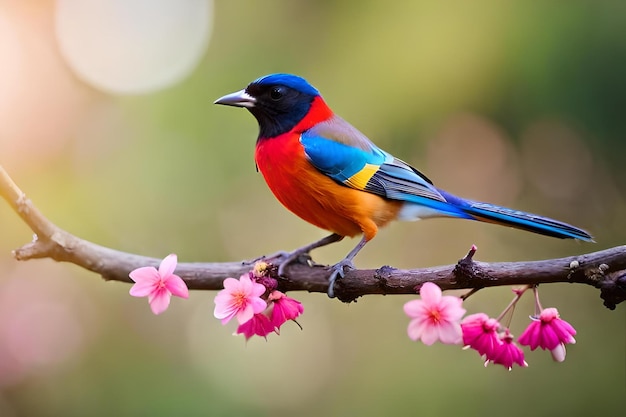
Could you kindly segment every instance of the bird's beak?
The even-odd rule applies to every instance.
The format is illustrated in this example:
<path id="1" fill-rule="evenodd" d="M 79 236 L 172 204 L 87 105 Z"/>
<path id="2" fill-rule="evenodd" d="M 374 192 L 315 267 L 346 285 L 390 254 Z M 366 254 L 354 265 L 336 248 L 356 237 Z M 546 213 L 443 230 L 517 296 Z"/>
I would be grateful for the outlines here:
<path id="1" fill-rule="evenodd" d="M 213 104 L 218 104 L 239 107 L 251 108 L 255 106 L 256 100 L 253 96 L 249 95 L 245 90 L 240 90 L 240 91 L 226 95 L 216 100 Z"/>

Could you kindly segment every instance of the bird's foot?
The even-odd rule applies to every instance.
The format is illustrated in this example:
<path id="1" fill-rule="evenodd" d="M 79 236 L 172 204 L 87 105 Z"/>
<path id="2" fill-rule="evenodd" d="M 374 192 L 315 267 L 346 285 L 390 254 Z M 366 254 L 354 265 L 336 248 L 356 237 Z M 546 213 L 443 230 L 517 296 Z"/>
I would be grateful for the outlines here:
<path id="1" fill-rule="evenodd" d="M 343 236 L 334 233 L 319 240 L 290 252 L 281 251 L 269 256 L 265 256 L 257 259 L 252 263 L 262 260 L 279 267 L 277 273 L 279 277 L 284 277 L 285 268 L 289 265 L 297 261 L 297 262 L 311 266 L 316 265 L 309 254 L 311 250 L 325 246 L 343 239 Z M 354 255 L 349 256 L 350 260 Z"/>
<path id="2" fill-rule="evenodd" d="M 332 272 L 329 280 L 329 284 L 327 292 L 329 298 L 335 298 L 334 287 L 336 280 L 345 276 L 346 267 L 349 270 L 356 269 L 351 259 L 346 258 L 331 267 L 330 268 Z"/>
<path id="3" fill-rule="evenodd" d="M 294 251 L 289 253 L 285 253 L 283 258 L 280 263 L 278 267 L 278 273 L 277 271 L 279 277 L 283 277 L 285 276 L 284 272 L 286 267 L 292 263 L 309 264 L 312 260 L 310 253 L 297 250 Z"/>

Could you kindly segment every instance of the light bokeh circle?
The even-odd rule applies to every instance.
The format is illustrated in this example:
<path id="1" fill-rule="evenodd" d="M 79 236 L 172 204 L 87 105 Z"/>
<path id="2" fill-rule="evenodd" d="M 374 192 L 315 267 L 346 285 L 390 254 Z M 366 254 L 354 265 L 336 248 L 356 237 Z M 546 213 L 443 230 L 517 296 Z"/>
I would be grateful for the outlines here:
<path id="1" fill-rule="evenodd" d="M 0 122 L 4 124 L 9 122 L 2 119 L 8 116 L 10 110 L 15 101 L 16 97 L 20 92 L 20 86 L 23 81 L 21 74 L 23 73 L 22 62 L 22 47 L 19 33 L 15 26 L 13 20 L 3 14 L 0 9 L 0 62 L 2 62 L 2 70 L 0 78 Z"/>
<path id="2" fill-rule="evenodd" d="M 98 89 L 114 94 L 139 94 L 153 92 L 170 86 L 185 78 L 193 71 L 205 52 L 210 37 L 212 26 L 213 4 L 211 0 L 57 0 L 55 14 L 55 33 L 61 53 L 68 65 L 80 79 Z"/>

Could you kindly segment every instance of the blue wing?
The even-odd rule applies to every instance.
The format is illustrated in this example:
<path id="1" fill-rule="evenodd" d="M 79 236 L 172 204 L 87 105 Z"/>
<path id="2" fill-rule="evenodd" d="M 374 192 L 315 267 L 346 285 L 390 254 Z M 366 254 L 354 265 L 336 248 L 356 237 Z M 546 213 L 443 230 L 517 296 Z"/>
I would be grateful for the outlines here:
<path id="1" fill-rule="evenodd" d="M 414 168 L 377 147 L 359 131 L 341 118 L 335 116 L 328 121 L 319 124 L 302 134 L 300 140 L 308 159 L 316 169 L 343 185 L 390 199 L 412 203 L 441 211 L 443 215 L 451 215 L 457 217 L 470 217 L 447 201 L 427 177 Z"/>
<path id="2" fill-rule="evenodd" d="M 586 231 L 562 222 L 541 216 L 490 204 L 463 199 L 435 187 L 429 179 L 413 167 L 378 148 L 363 134 L 339 117 L 335 116 L 328 121 L 319 124 L 302 134 L 300 140 L 308 159 L 315 168 L 344 186 L 379 195 L 385 198 L 405 202 L 398 218 L 406 220 L 437 216 L 448 216 L 494 223 L 513 227 L 553 237 L 578 239 L 592 242 L 592 238 Z"/>

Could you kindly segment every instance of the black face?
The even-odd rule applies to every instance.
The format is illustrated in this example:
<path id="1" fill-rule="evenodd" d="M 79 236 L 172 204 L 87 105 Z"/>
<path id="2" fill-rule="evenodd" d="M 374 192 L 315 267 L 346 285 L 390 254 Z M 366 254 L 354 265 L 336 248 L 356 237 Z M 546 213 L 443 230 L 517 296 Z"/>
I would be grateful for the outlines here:
<path id="1" fill-rule="evenodd" d="M 266 84 L 252 83 L 246 89 L 246 93 L 255 98 L 256 100 L 255 106 L 246 108 L 255 116 L 259 124 L 260 129 L 259 138 L 271 138 L 287 132 L 294 128 L 304 117 L 310 109 L 313 100 L 315 96 L 283 85 L 275 84 Z"/>

